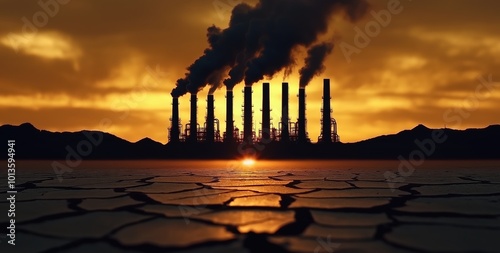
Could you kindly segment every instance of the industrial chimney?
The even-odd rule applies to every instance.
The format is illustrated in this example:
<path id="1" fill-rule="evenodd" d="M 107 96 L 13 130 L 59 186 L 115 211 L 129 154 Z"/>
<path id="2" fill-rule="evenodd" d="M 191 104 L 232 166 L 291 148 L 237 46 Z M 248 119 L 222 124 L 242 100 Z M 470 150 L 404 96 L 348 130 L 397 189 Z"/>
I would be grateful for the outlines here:
<path id="1" fill-rule="evenodd" d="M 306 98 L 305 91 L 305 87 L 300 87 L 299 90 L 299 102 L 298 123 L 298 141 L 301 142 L 307 142 L 306 125 L 306 107 L 305 96 Z"/>
<path id="2" fill-rule="evenodd" d="M 197 140 L 197 95 L 196 93 L 192 93 L 191 96 L 191 104 L 190 123 L 190 128 L 189 141 L 194 142 L 198 141 Z"/>
<path id="3" fill-rule="evenodd" d="M 213 94 L 209 94 L 207 100 L 207 108 L 206 127 L 206 133 L 205 137 L 207 142 L 214 142 L 214 123 L 215 119 L 214 112 L 214 96 Z"/>
<path id="4" fill-rule="evenodd" d="M 271 131 L 270 126 L 270 84 L 268 83 L 263 83 L 263 91 L 262 112 L 262 139 L 265 140 L 270 140 L 270 135 Z"/>
<path id="5" fill-rule="evenodd" d="M 288 83 L 284 82 L 282 84 L 282 107 L 281 128 L 281 141 L 288 142 L 290 137 L 289 134 L 289 104 L 289 94 Z"/>
<path id="6" fill-rule="evenodd" d="M 226 135 L 224 141 L 227 142 L 234 142 L 233 134 L 234 130 L 233 109 L 233 91 L 229 89 L 228 89 L 226 93 Z"/>
<path id="7" fill-rule="evenodd" d="M 328 79 L 324 79 L 323 100 L 323 105 L 322 126 L 322 142 L 328 143 L 332 142 L 331 134 L 331 112 L 330 99 L 331 101 L 330 92 L 330 80 Z"/>
<path id="8" fill-rule="evenodd" d="M 244 89 L 244 141 L 247 142 L 252 142 L 253 138 L 252 119 L 252 87 L 250 86 L 245 86 Z"/>
<path id="9" fill-rule="evenodd" d="M 179 108 L 178 97 L 173 97 L 172 102 L 172 116 L 171 121 L 170 138 L 170 142 L 179 142 L 180 129 L 179 128 Z"/>

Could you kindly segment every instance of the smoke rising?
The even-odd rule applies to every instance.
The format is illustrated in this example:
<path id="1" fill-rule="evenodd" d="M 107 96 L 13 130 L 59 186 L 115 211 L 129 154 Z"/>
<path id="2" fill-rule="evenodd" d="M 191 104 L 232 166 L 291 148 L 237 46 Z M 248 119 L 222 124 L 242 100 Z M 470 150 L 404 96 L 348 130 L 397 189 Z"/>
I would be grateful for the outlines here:
<path id="1" fill-rule="evenodd" d="M 208 78 L 207 80 L 208 84 L 210 84 L 209 94 L 213 94 L 216 90 L 222 86 L 225 76 L 227 76 L 228 68 L 222 68 L 224 69 L 214 71 Z"/>
<path id="2" fill-rule="evenodd" d="M 187 93 L 188 92 L 187 87 L 189 84 L 189 83 L 186 78 L 181 78 L 177 80 L 176 85 L 176 86 L 171 93 L 172 97 L 179 97 Z"/>
<path id="3" fill-rule="evenodd" d="M 311 81 L 313 77 L 320 74 L 325 70 L 324 61 L 327 55 L 330 54 L 333 49 L 333 43 L 321 43 L 310 48 L 307 53 L 308 54 L 305 60 L 305 66 L 299 71 L 300 75 L 300 87 L 304 87 Z"/>
<path id="4" fill-rule="evenodd" d="M 351 21 L 356 21 L 364 15 L 368 8 L 368 3 L 364 0 L 260 0 L 254 7 L 242 2 L 233 9 L 228 28 L 224 29 L 212 26 L 207 29 L 207 38 L 209 46 L 199 58 L 188 68 L 185 77 L 178 80 L 176 86 L 172 92 L 172 96 L 181 96 L 188 92 L 196 93 L 209 84 L 211 85 L 210 92 L 214 92 L 223 83 L 229 91 L 237 84 L 244 81 L 246 85 L 250 85 L 261 80 L 265 77 L 271 77 L 285 69 L 287 75 L 295 64 L 294 49 L 301 47 L 309 48 L 308 65 L 301 70 L 301 75 L 307 75 L 311 77 L 304 76 L 304 86 L 308 83 L 315 74 L 320 73 L 323 66 L 322 62 L 331 49 L 327 50 L 326 45 L 320 49 L 316 46 L 311 48 L 313 44 L 318 43 L 318 36 L 327 32 L 331 16 L 337 14 L 343 14 Z M 316 55 L 322 48 L 325 53 L 323 57 Z M 314 49 L 314 56 L 310 55 Z"/>

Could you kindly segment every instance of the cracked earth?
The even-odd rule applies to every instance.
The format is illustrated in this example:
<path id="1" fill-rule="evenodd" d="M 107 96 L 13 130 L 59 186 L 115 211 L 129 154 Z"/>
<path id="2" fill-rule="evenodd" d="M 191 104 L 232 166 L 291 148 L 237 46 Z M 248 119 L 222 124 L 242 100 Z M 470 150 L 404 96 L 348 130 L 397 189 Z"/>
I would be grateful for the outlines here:
<path id="1" fill-rule="evenodd" d="M 303 162 L 275 162 L 266 167 L 248 168 L 222 165 L 185 167 L 167 162 L 153 162 L 149 165 L 138 162 L 93 162 L 64 175 L 61 182 L 50 168 L 50 163 L 25 163 L 25 169 L 18 169 L 16 213 L 16 247 L 10 247 L 4 237 L 0 238 L 1 252 L 126 252 L 316 252 L 500 252 L 500 162 L 487 162 L 484 166 L 474 162 L 437 164 L 429 161 L 429 166 L 422 166 L 392 189 L 384 177 L 386 170 L 397 171 L 394 163 L 377 163 L 370 167 L 370 161 L 364 161 L 362 166 L 347 164 L 331 166 L 325 163 Z M 7 226 L 7 201 L 2 197 L 0 204 L 2 228 Z"/>

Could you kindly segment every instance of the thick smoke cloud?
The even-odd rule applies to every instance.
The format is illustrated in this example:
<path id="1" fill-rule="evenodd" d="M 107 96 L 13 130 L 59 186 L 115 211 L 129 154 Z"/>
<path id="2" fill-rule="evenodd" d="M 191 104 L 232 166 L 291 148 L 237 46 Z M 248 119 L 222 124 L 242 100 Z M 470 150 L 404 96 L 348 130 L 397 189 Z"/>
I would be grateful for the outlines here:
<path id="1" fill-rule="evenodd" d="M 234 65 L 235 58 L 237 53 L 243 49 L 241 47 L 242 43 L 234 40 L 243 37 L 244 30 L 232 29 L 226 29 L 223 31 L 219 28 L 215 26 L 212 26 L 207 29 L 207 37 L 210 47 L 205 50 L 203 55 L 195 61 L 192 65 L 187 68 L 188 72 L 185 77 L 178 80 L 175 87 L 171 93 L 173 97 L 179 97 L 189 92 L 192 93 L 196 93 L 206 86 L 207 84 L 211 84 L 214 91 L 220 84 L 226 75 L 226 71 L 225 70 Z"/>
<path id="2" fill-rule="evenodd" d="M 207 36 L 209 44 L 203 55 L 187 68 L 188 72 L 184 78 L 180 79 L 172 92 L 172 96 L 180 96 L 188 92 L 196 93 L 210 83 L 212 92 L 221 85 L 222 79 L 228 76 L 223 82 L 227 89 L 232 89 L 235 85 L 244 81 L 246 85 L 250 85 L 261 80 L 266 76 L 271 77 L 283 69 L 290 69 L 295 63 L 293 52 L 295 48 L 302 47 L 309 48 L 318 41 L 319 36 L 327 31 L 331 15 L 342 13 L 351 21 L 355 21 L 364 15 L 368 8 L 367 0 L 261 0 L 253 7 L 243 3 L 238 5 L 233 9 L 229 27 L 223 30 L 214 26 L 208 28 Z M 319 71 L 311 68 L 323 66 L 322 62 L 318 64 L 311 64 L 305 74 L 312 72 L 312 76 Z M 180 86 L 188 84 L 186 88 Z"/>
<path id="3" fill-rule="evenodd" d="M 323 63 L 328 54 L 330 54 L 333 49 L 333 43 L 322 43 L 312 47 L 307 51 L 308 55 L 305 59 L 305 66 L 299 71 L 300 75 L 300 87 L 305 87 L 312 79 L 315 76 L 322 73 L 326 69 Z"/>
<path id="4" fill-rule="evenodd" d="M 213 94 L 216 90 L 222 86 L 225 76 L 227 76 L 228 68 L 222 68 L 224 69 L 214 71 L 209 77 L 208 76 L 207 83 L 211 86 L 209 90 L 209 94 Z"/>
<path id="5" fill-rule="evenodd" d="M 177 80 L 176 85 L 171 94 L 174 97 L 178 97 L 183 95 L 187 93 L 188 91 L 188 87 L 189 83 L 186 78 L 181 78 Z"/>

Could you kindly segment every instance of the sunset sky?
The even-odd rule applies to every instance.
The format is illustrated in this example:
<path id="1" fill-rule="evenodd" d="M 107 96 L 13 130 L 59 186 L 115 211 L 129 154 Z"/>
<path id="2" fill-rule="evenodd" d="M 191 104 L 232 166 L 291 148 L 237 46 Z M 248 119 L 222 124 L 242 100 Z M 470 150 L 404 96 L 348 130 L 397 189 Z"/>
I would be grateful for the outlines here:
<path id="1" fill-rule="evenodd" d="M 227 27 L 233 6 L 242 1 L 233 0 L 181 0 L 163 1 L 159 0 L 127 1 L 120 0 L 42 1 L 56 3 L 46 10 L 35 1 L 0 0 L 0 124 L 20 124 L 29 121 L 38 128 L 53 131 L 78 131 L 84 129 L 102 130 L 134 142 L 147 137 L 163 143 L 167 142 L 167 129 L 170 125 L 171 103 L 170 93 L 177 79 L 184 76 L 185 69 L 202 54 L 207 45 L 206 30 L 212 23 L 222 28 Z M 333 40 L 336 46 L 326 60 L 326 71 L 312 80 L 307 89 L 307 112 L 309 137 L 316 142 L 320 131 L 322 86 L 323 78 L 330 78 L 333 114 L 338 123 L 339 134 L 343 142 L 353 142 L 383 134 L 394 133 L 421 124 L 435 128 L 447 127 L 461 129 L 500 124 L 500 28 L 499 1 L 487 0 L 400 0 L 399 13 L 390 15 L 391 20 L 377 32 L 372 32 L 368 42 L 350 55 L 345 54 L 346 45 L 356 46 L 355 40 L 356 32 L 377 21 L 370 11 L 387 11 L 390 0 L 369 0 L 371 9 L 363 19 L 353 24 L 345 20 L 342 15 L 332 17 L 328 33 L 321 36 L 322 40 Z M 290 82 L 290 116 L 294 122 L 297 117 L 298 70 L 302 67 L 305 50 L 297 47 L 296 58 L 297 64 L 286 81 Z M 281 83 L 284 77 L 282 72 L 270 78 L 273 125 L 278 126 L 281 109 Z M 215 92 L 216 116 L 221 122 L 221 131 L 225 129 L 225 87 Z M 241 108 L 243 83 L 235 87 L 234 117 L 236 126 L 242 129 Z M 260 125 L 261 91 L 262 81 L 254 85 L 254 124 Z M 198 121 L 205 121 L 207 88 L 198 94 Z M 189 119 L 189 95 L 180 98 L 181 119 L 185 125 Z M 253 5 L 256 1 L 243 1 Z"/>

